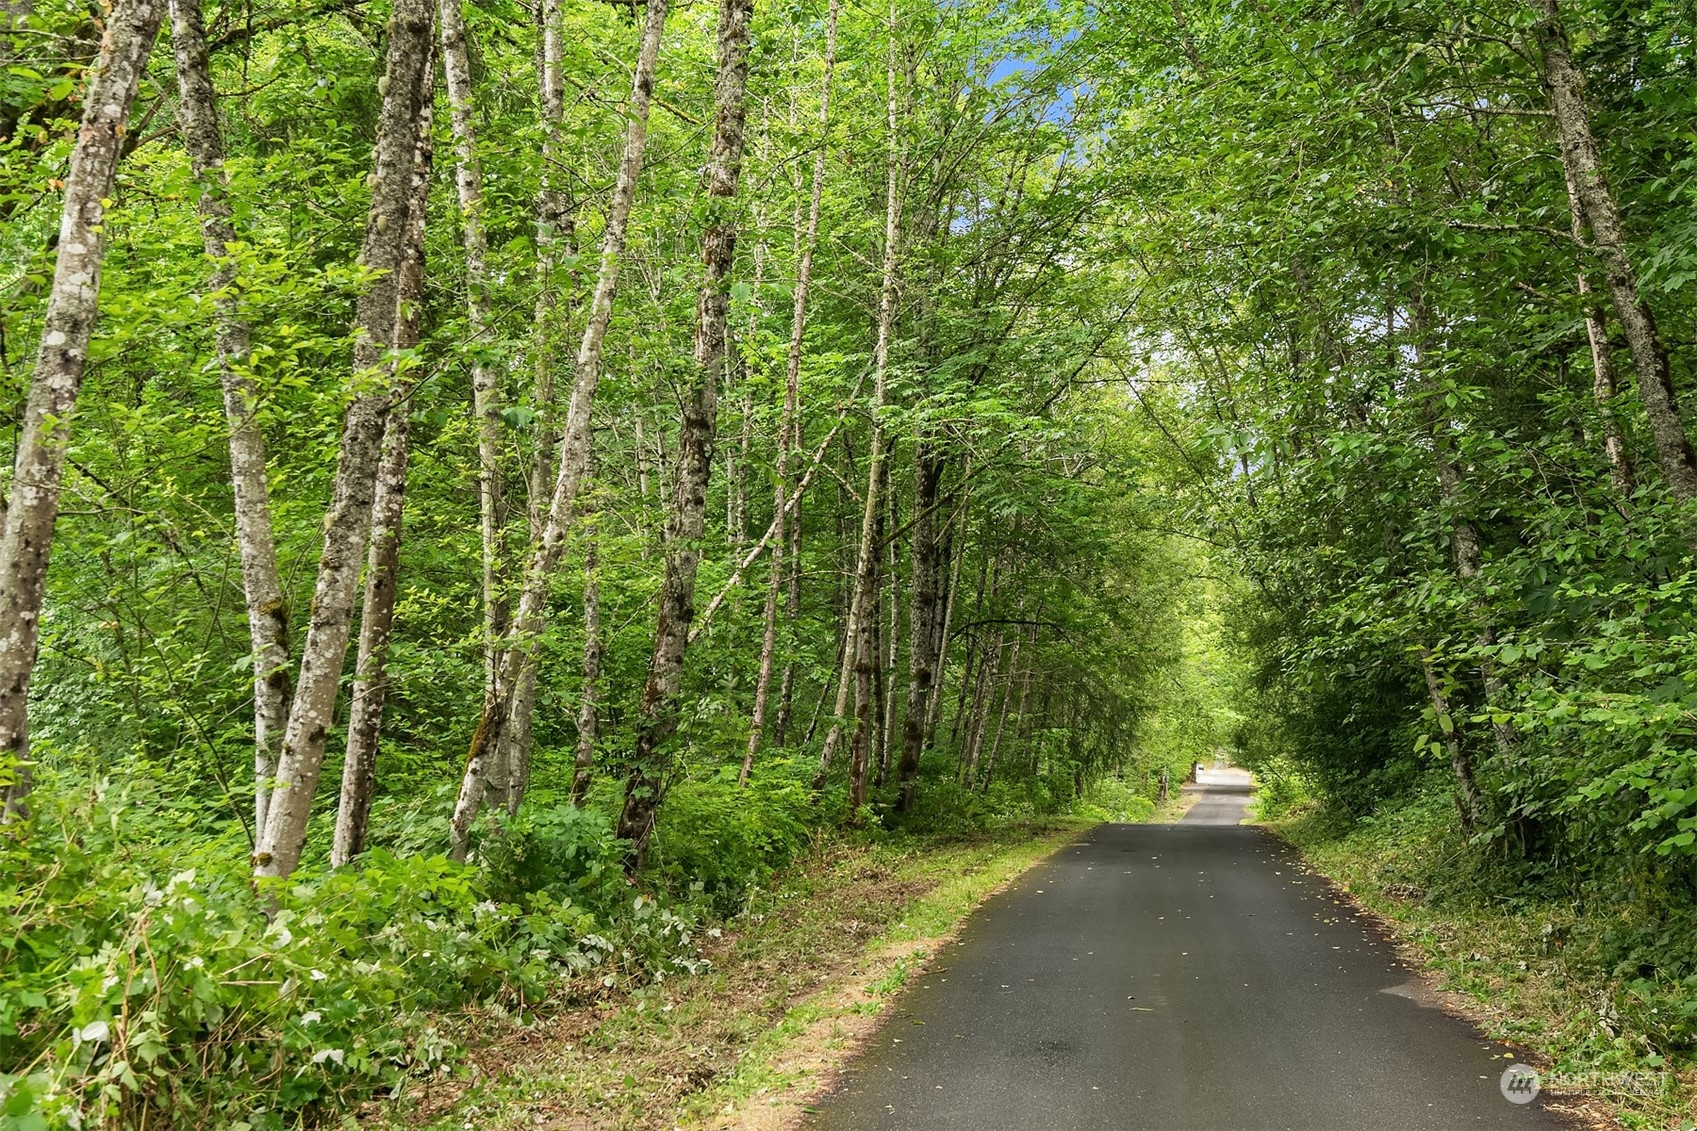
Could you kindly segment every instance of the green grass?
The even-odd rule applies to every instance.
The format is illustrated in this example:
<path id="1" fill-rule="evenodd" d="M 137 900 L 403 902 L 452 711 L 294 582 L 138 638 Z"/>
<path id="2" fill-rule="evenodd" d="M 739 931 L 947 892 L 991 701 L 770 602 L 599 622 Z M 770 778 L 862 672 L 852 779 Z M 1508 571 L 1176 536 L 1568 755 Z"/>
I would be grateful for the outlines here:
<path id="1" fill-rule="evenodd" d="M 1546 1072 L 1593 1079 L 1592 1100 L 1630 1128 L 1697 1128 L 1697 1067 L 1691 1039 L 1693 981 L 1688 977 L 1697 932 L 1688 933 L 1692 911 L 1621 880 L 1581 879 L 1495 856 L 1463 839 L 1446 792 L 1436 790 L 1418 795 L 1375 817 L 1348 822 L 1308 805 L 1266 823 L 1372 912 L 1383 918 L 1420 958 L 1441 989 L 1456 991 L 1472 1004 L 1467 1010 L 1489 1035 L 1541 1054 Z M 1651 1088 L 1649 1095 L 1601 1077 L 1619 1075 Z M 1638 861 L 1620 861 L 1624 876 Z"/>

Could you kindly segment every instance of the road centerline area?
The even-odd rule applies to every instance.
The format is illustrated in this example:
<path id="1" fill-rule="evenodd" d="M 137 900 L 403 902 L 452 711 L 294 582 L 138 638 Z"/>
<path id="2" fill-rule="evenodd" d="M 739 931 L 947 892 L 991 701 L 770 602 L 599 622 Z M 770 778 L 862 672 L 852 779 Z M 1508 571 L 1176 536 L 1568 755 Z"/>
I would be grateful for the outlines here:
<path id="1" fill-rule="evenodd" d="M 1418 1002 L 1409 971 L 1378 932 L 1304 869 L 1294 851 L 1263 830 L 1241 825 L 1248 780 L 1205 770 L 1196 807 L 1177 825 L 1101 825 L 1037 866 L 983 907 L 935 965 L 948 973 L 917 977 L 808 1126 L 826 1131 L 889 1129 L 1012 1131 L 1160 1128 L 1236 1129 L 1555 1128 L 1562 1126 L 1540 1103 L 1510 1104 L 1499 1087 L 1514 1050 L 1483 1038 L 1464 1022 Z"/>

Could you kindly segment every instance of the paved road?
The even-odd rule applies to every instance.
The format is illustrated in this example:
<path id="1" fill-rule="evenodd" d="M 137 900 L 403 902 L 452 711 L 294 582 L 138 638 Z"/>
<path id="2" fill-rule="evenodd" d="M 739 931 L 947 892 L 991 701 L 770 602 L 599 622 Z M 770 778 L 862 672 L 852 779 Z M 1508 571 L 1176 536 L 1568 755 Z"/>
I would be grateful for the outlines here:
<path id="1" fill-rule="evenodd" d="M 1195 1128 L 1204 1131 L 1243 1129 L 1553 1129 L 1563 1126 L 1541 1104 L 1511 1105 L 1498 1090 L 1508 1048 L 1483 1039 L 1468 1026 L 1413 999 L 1409 972 L 1370 926 L 1333 901 L 1322 882 L 1301 872 L 1294 854 L 1265 832 L 1239 825 L 1248 796 L 1247 780 L 1231 771 L 1205 773 L 1201 800 L 1179 825 L 1102 825 L 1034 869 L 976 913 L 958 941 L 898 1000 L 843 1084 L 806 1123 L 810 1131 L 1076 1131 Z"/>

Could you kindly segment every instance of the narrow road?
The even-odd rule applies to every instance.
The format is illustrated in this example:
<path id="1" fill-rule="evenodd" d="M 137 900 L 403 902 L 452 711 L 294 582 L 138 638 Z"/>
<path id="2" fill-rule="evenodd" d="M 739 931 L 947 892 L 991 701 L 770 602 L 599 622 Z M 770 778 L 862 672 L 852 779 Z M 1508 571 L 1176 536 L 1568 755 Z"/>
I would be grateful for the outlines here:
<path id="1" fill-rule="evenodd" d="M 1035 868 L 977 912 L 960 937 L 898 1000 L 841 1085 L 805 1124 L 812 1131 L 1084 1131 L 1088 1129 L 1363 1129 L 1555 1129 L 1563 1126 L 1539 1101 L 1509 1104 L 1498 1087 L 1512 1050 L 1482 1038 L 1470 1026 L 1418 1001 L 1418 989 L 1388 943 L 1301 868 L 1297 855 L 1264 831 L 1240 825 L 1249 793 L 1247 776 L 1234 770 L 1204 772 L 1200 800 L 1176 825 L 1101 825 Z"/>

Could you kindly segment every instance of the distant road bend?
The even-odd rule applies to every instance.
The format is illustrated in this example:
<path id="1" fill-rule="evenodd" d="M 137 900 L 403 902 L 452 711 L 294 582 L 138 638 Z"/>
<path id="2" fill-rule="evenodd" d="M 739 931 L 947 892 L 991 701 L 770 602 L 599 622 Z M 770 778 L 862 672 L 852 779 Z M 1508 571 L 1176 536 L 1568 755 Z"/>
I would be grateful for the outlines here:
<path id="1" fill-rule="evenodd" d="M 1101 825 L 1035 868 L 975 914 L 960 938 L 892 1005 L 884 1025 L 807 1126 L 818 1131 L 1132 1131 L 1138 1129 L 1377 1131 L 1562 1128 L 1541 1100 L 1509 1104 L 1498 1087 L 1513 1050 L 1482 1038 L 1466 1024 L 1418 1001 L 1410 972 L 1372 926 L 1335 902 L 1323 882 L 1303 871 L 1295 853 L 1269 834 L 1240 824 L 1249 798 L 1248 774 L 1219 769 L 1201 773 L 1199 802 L 1177 825 Z"/>

